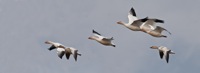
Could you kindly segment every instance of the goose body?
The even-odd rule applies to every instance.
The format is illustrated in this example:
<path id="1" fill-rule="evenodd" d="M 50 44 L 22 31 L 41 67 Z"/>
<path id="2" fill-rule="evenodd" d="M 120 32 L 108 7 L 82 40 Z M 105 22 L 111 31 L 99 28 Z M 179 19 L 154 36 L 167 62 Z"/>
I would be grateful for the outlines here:
<path id="1" fill-rule="evenodd" d="M 169 61 L 169 54 L 175 54 L 175 53 L 166 47 L 162 46 L 152 46 L 149 48 L 156 49 L 159 51 L 160 58 L 163 59 L 163 57 L 165 57 L 167 64 Z"/>
<path id="2" fill-rule="evenodd" d="M 103 36 L 94 30 L 93 31 L 94 36 L 90 36 L 88 39 L 94 40 L 102 44 L 107 46 L 111 46 L 115 47 L 116 46 L 112 43 L 113 37 L 109 38 Z"/>

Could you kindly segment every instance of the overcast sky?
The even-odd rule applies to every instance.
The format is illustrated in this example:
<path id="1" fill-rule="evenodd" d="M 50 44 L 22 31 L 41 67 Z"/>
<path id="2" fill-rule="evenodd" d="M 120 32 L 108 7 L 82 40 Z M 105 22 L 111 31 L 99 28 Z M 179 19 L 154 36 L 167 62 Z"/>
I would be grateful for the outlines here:
<path id="1" fill-rule="evenodd" d="M 0 37 L 0 73 L 162 73 L 196 73 L 200 72 L 200 57 L 200 47 L 200 35 L 199 30 L 200 23 L 199 18 L 200 8 L 200 0 L 130 0 L 0 0 Z M 157 24 L 163 27 L 170 31 L 172 34 L 171 36 L 167 32 L 162 33 L 168 36 L 168 38 L 156 38 L 142 32 L 135 32 L 128 29 L 123 26 L 116 24 L 117 21 L 121 21 L 128 22 L 127 14 L 132 6 L 135 10 L 138 17 L 141 18 L 148 16 L 152 18 L 157 18 L 165 20 L 165 24 Z M 76 63 L 72 56 L 69 60 L 64 59 L 59 59 L 55 50 L 50 52 L 47 48 L 51 46 L 43 43 L 48 40 L 61 43 L 67 46 L 70 46 L 78 49 L 82 56 L 77 58 L 79 59 Z M 94 29 L 105 36 L 114 37 L 114 43 L 116 44 L 116 48 L 108 46 L 104 46 L 94 41 L 88 39 L 88 37 L 92 35 L 92 29 Z M 161 60 L 157 50 L 153 50 L 148 47 L 153 45 L 158 46 L 165 46 L 177 53 L 171 56 L 168 65 L 165 60 Z"/>

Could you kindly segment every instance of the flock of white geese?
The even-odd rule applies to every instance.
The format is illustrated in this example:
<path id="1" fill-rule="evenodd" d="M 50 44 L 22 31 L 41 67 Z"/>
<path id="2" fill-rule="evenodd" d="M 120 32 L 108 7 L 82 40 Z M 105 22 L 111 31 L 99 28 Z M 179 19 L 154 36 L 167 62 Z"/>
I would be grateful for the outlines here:
<path id="1" fill-rule="evenodd" d="M 163 31 L 167 31 L 170 35 L 171 33 L 164 28 L 160 26 L 157 26 L 156 23 L 164 23 L 164 20 L 153 18 L 146 17 L 144 18 L 137 18 L 135 11 L 133 8 L 131 8 L 128 14 L 128 23 L 125 23 L 121 21 L 119 21 L 116 23 L 124 26 L 133 31 L 140 31 L 148 34 L 154 37 L 162 37 L 166 38 L 167 36 L 162 34 Z M 72 47 L 67 47 L 59 43 L 50 41 L 45 41 L 46 44 L 50 44 L 51 46 L 51 47 L 47 49 L 50 50 L 50 51 L 56 49 L 57 51 L 57 53 L 58 57 L 62 59 L 62 58 L 65 54 L 67 60 L 69 60 L 71 54 L 72 54 L 76 62 L 77 60 L 77 56 L 81 56 L 80 52 L 79 54 L 78 51 L 78 50 Z M 98 42 L 103 45 L 107 46 L 111 46 L 116 47 L 116 45 L 111 41 L 114 40 L 113 37 L 107 37 L 103 36 L 99 33 L 96 31 L 94 30 L 92 31 L 94 35 L 89 37 L 88 39 L 97 41 Z M 167 64 L 169 61 L 169 54 L 175 54 L 175 53 L 166 47 L 162 46 L 152 46 L 149 48 L 153 49 L 157 49 L 159 52 L 160 57 L 162 60 L 164 56 L 165 57 Z"/>

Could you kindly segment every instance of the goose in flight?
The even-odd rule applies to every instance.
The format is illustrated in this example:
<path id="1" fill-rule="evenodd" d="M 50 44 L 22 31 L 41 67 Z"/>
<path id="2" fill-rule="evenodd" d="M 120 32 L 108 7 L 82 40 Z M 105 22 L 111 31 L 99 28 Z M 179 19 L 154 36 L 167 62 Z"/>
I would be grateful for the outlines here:
<path id="1" fill-rule="evenodd" d="M 164 23 L 164 20 L 154 18 L 150 18 L 146 17 L 147 18 L 143 18 L 142 21 L 143 22 L 140 26 L 140 29 L 143 31 L 150 31 L 155 29 L 156 27 L 156 23 Z"/>
<path id="2" fill-rule="evenodd" d="M 115 46 L 112 42 L 113 39 L 114 41 L 113 37 L 109 38 L 103 36 L 99 33 L 94 30 L 93 31 L 94 36 L 90 36 L 88 39 L 94 40 L 102 44 L 107 46 L 111 46 L 115 47 Z"/>
<path id="3" fill-rule="evenodd" d="M 152 46 L 149 48 L 153 49 L 157 49 L 159 52 L 160 57 L 162 60 L 164 56 L 165 57 L 167 64 L 169 61 L 169 54 L 176 54 L 174 52 L 170 50 L 166 47 L 162 46 Z"/>
<path id="4" fill-rule="evenodd" d="M 150 36 L 159 37 L 165 37 L 166 39 L 167 36 L 162 34 L 163 29 L 164 30 L 167 31 L 171 36 L 171 33 L 167 30 L 164 28 L 160 26 L 154 25 L 157 23 L 164 23 L 164 20 L 163 20 L 152 18 L 151 19 L 147 17 L 141 20 L 144 22 L 140 27 L 141 30 L 146 33 L 152 35 Z"/>
<path id="5" fill-rule="evenodd" d="M 128 14 L 128 23 L 122 22 L 123 21 L 118 21 L 117 24 L 120 24 L 124 26 L 133 31 L 140 31 L 142 30 L 138 27 L 143 23 L 142 20 L 137 18 L 135 11 L 133 8 L 131 8 Z"/>

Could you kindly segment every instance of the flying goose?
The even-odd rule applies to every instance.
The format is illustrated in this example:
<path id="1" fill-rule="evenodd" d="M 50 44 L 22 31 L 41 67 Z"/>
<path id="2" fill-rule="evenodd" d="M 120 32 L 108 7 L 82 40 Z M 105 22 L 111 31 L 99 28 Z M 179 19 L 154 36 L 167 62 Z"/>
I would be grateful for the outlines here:
<path id="1" fill-rule="evenodd" d="M 169 60 L 169 54 L 176 54 L 174 52 L 170 50 L 166 47 L 162 46 L 152 46 L 149 48 L 153 49 L 157 49 L 159 52 L 160 57 L 162 60 L 164 56 L 168 64 Z"/>
<path id="2" fill-rule="evenodd" d="M 113 37 L 109 38 L 103 36 L 99 33 L 94 30 L 93 31 L 94 36 L 91 36 L 87 39 L 95 40 L 100 43 L 107 46 L 111 46 L 115 47 L 115 46 L 112 42 L 113 39 L 114 41 Z"/>
<path id="3" fill-rule="evenodd" d="M 146 18 L 141 19 L 143 23 L 140 25 L 140 29 L 143 31 L 150 31 L 155 29 L 156 27 L 156 25 L 154 24 L 159 23 L 164 23 L 164 20 L 154 18 L 150 18 L 146 17 Z"/>
<path id="4" fill-rule="evenodd" d="M 160 26 L 154 25 L 157 23 L 164 23 L 164 20 L 162 20 L 154 18 L 150 18 L 146 17 L 147 18 L 141 19 L 143 23 L 142 24 L 140 27 L 141 30 L 146 33 L 150 34 L 151 36 L 158 37 L 165 37 L 166 39 L 167 36 L 162 34 L 163 29 L 164 30 L 167 31 L 171 36 L 171 33 L 167 30 L 164 28 Z"/>
<path id="5" fill-rule="evenodd" d="M 139 20 L 136 15 L 135 10 L 132 8 L 131 8 L 128 14 L 128 23 L 125 23 L 121 21 L 118 21 L 117 24 L 120 24 L 124 26 L 133 31 L 140 31 L 142 30 L 138 27 L 143 23 L 140 18 Z"/>
<path id="6" fill-rule="evenodd" d="M 65 46 L 59 43 L 50 41 L 45 41 L 46 44 L 50 44 L 53 45 L 49 48 L 47 49 L 50 51 L 57 48 L 65 48 Z"/>

